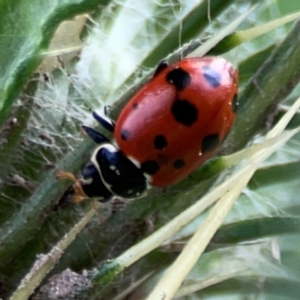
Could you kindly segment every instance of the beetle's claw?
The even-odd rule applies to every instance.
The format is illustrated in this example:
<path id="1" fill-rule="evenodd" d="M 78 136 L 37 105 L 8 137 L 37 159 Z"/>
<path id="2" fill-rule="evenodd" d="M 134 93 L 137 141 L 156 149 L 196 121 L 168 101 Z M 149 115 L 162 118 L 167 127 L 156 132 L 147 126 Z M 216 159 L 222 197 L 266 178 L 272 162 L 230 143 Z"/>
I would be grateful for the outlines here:
<path id="1" fill-rule="evenodd" d="M 56 177 L 59 179 L 67 179 L 75 183 L 79 181 L 78 180 L 72 173 L 60 170 L 58 172 L 57 170 Z"/>
<path id="2" fill-rule="evenodd" d="M 72 173 L 59 170 L 56 174 L 57 178 L 60 179 L 67 179 L 73 182 L 73 188 L 75 192 L 75 194 L 72 199 L 74 203 L 78 203 L 88 198 L 85 194 L 83 190 L 80 182 Z"/>

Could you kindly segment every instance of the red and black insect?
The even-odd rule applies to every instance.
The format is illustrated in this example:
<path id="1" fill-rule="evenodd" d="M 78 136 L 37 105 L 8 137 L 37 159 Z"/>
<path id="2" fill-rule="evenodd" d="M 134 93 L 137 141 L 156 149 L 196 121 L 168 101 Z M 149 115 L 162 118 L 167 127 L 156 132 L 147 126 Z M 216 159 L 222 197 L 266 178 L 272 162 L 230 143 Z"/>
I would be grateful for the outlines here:
<path id="1" fill-rule="evenodd" d="M 95 119 L 104 127 L 113 132 L 117 146 L 113 145 L 105 136 L 87 126 L 82 127 L 85 132 L 93 141 L 99 145 L 92 154 L 90 163 L 82 170 L 82 177 L 78 180 L 70 173 L 61 172 L 60 177 L 75 181 L 75 201 L 79 201 L 85 198 L 97 198 L 101 201 L 107 201 L 115 195 L 126 198 L 140 197 L 148 186 L 165 187 L 178 182 L 188 175 L 211 156 L 225 139 L 233 124 L 237 107 L 238 74 L 236 69 L 227 61 L 220 57 L 197 57 L 184 59 L 170 66 L 164 61 L 158 67 L 153 78 L 138 91 L 126 105 L 115 123 L 102 116 L 94 113 Z"/>

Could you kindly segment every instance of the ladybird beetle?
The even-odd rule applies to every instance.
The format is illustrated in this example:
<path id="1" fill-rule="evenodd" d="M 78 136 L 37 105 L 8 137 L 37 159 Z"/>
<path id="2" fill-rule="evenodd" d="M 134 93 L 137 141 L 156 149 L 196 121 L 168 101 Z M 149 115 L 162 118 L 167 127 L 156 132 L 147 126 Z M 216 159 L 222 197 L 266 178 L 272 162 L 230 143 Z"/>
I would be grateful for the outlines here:
<path id="1" fill-rule="evenodd" d="M 78 202 L 86 198 L 95 198 L 103 202 L 110 200 L 114 196 L 129 198 L 140 197 L 146 190 L 148 186 L 165 187 L 178 182 L 188 175 L 211 156 L 226 137 L 234 123 L 237 106 L 238 74 L 236 69 L 227 61 L 220 57 L 196 57 L 184 59 L 170 66 L 164 61 L 160 63 L 152 79 L 139 90 L 126 105 L 115 123 L 107 118 L 94 112 L 93 116 L 103 127 L 114 133 L 116 146 L 107 138 L 92 128 L 82 125 L 83 130 L 98 146 L 93 153 L 89 164 L 83 169 L 81 178 L 77 180 L 72 174 L 65 172 L 59 172 L 59 178 L 68 178 L 75 182 L 74 187 L 75 192 L 74 201 Z"/>

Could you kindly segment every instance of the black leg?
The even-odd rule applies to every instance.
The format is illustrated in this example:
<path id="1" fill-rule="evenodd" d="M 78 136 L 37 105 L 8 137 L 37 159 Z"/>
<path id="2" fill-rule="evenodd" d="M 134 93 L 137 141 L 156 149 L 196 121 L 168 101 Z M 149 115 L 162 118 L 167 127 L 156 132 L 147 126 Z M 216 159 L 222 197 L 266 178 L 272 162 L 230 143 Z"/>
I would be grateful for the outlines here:
<path id="1" fill-rule="evenodd" d="M 99 144 L 106 143 L 110 143 L 110 140 L 103 135 L 97 131 L 90 127 L 82 125 L 82 129 L 86 135 L 90 137 L 95 143 Z"/>
<path id="2" fill-rule="evenodd" d="M 106 105 L 104 107 L 104 114 L 107 118 L 108 117 L 109 109 L 110 111 L 111 107 L 112 106 Z"/>
<path id="3" fill-rule="evenodd" d="M 100 124 L 106 129 L 109 131 L 113 132 L 114 131 L 115 123 L 109 119 L 96 113 L 97 112 L 93 112 L 93 116 L 99 124 Z M 107 108 L 105 108 L 104 113 L 107 114 Z"/>
<path id="4" fill-rule="evenodd" d="M 153 77 L 154 77 L 160 73 L 169 66 L 167 61 L 165 60 L 164 60 L 160 62 L 157 67 L 154 73 Z"/>

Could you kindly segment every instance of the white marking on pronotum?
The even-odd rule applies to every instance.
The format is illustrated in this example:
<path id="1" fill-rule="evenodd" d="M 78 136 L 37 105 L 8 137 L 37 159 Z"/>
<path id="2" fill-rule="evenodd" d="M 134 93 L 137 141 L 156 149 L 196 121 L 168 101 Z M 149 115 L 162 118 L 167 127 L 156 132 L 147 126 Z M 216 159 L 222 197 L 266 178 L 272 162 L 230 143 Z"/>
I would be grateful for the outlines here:
<path id="1" fill-rule="evenodd" d="M 127 158 L 139 169 L 140 169 L 141 165 L 141 163 L 139 161 L 132 157 L 128 156 Z"/>
<path id="2" fill-rule="evenodd" d="M 109 151 L 113 153 L 116 152 L 120 151 L 119 150 L 115 148 L 112 144 L 108 143 L 103 143 L 105 144 L 102 144 L 94 150 L 94 151 L 91 157 L 91 161 L 98 171 L 101 179 L 106 188 L 113 194 L 114 194 L 112 190 L 112 185 L 109 184 L 105 181 L 101 171 L 101 169 L 96 159 L 96 156 L 99 151 L 103 148 L 105 148 Z"/>
<path id="3" fill-rule="evenodd" d="M 120 176 L 120 172 L 116 167 L 115 165 L 110 165 L 109 168 L 110 170 L 115 171 L 115 173 L 119 176 Z"/>
<path id="4" fill-rule="evenodd" d="M 144 177 L 146 178 L 147 182 L 151 184 L 152 180 L 152 176 L 146 173 L 143 173 Z"/>
<path id="5" fill-rule="evenodd" d="M 148 192 L 147 194 L 147 190 L 143 191 L 142 193 L 138 192 L 135 193 L 135 198 L 134 196 L 135 199 L 139 198 L 143 198 L 143 197 L 147 196 Z"/>
<path id="6" fill-rule="evenodd" d="M 82 177 L 81 176 L 80 180 L 82 184 L 91 184 L 93 182 L 93 178 L 89 178 L 85 179 Z"/>

